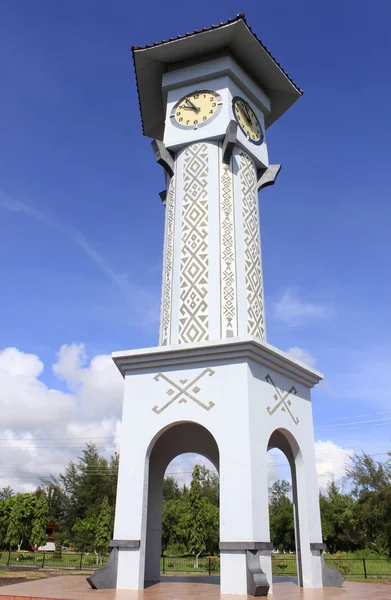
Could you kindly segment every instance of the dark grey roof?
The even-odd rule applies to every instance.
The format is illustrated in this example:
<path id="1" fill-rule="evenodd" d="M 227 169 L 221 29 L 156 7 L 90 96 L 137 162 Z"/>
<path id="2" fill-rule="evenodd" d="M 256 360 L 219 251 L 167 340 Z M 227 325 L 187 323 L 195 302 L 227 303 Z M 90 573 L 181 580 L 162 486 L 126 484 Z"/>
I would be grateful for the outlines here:
<path id="1" fill-rule="evenodd" d="M 265 92 L 269 96 L 271 103 L 271 113 L 265 117 L 266 128 L 280 117 L 303 93 L 283 69 L 247 24 L 244 14 L 240 14 L 224 23 L 166 40 L 142 47 L 133 46 L 132 50 L 136 76 L 141 116 L 144 135 L 162 140 L 165 120 L 165 100 L 162 95 L 161 84 L 163 74 L 169 70 L 170 65 L 204 57 L 228 50 L 247 73 Z"/>

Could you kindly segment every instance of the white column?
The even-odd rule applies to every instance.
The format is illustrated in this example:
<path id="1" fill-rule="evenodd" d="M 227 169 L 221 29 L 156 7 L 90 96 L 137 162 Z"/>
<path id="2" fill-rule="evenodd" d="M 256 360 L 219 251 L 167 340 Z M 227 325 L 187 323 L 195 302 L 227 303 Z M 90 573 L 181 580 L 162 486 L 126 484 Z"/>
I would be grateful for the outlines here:
<path id="1" fill-rule="evenodd" d="M 147 521 L 146 544 L 145 575 L 145 581 L 160 581 L 160 565 L 161 547 L 162 525 L 162 511 L 163 493 L 164 469 L 157 465 L 152 461 L 150 464 L 150 468 L 148 490 L 148 516 Z"/>
<path id="2" fill-rule="evenodd" d="M 319 551 L 311 551 L 310 544 L 315 542 L 322 543 L 322 536 L 319 503 L 319 493 L 317 483 L 316 465 L 314 447 L 301 450 L 301 454 L 295 460 L 296 470 L 297 496 L 297 512 L 299 529 L 302 572 L 302 580 L 301 585 L 305 588 L 318 588 L 323 586 L 322 577 L 321 556 Z"/>
<path id="3" fill-rule="evenodd" d="M 141 542 L 140 547 L 133 549 L 119 548 L 117 585 L 117 589 L 144 589 L 145 544 L 147 512 L 148 466 L 146 458 L 146 448 L 138 442 L 134 430 L 134 422 L 130 392 L 125 379 L 125 392 L 124 396 L 120 454 L 114 532 L 114 539 L 119 540 Z"/>
<path id="4" fill-rule="evenodd" d="M 254 510 L 253 502 L 251 457 L 250 442 L 249 436 L 243 436 L 243 432 L 239 432 L 237 440 L 229 438 L 220 449 L 220 539 L 221 543 L 249 542 L 254 541 L 254 524 L 253 520 Z M 247 581 L 248 574 L 247 570 L 246 549 L 228 549 L 220 551 L 220 564 L 221 594 L 248 594 Z M 245 398 L 248 391 L 244 385 L 243 394 Z M 242 409 L 247 411 L 249 407 L 244 404 Z"/>

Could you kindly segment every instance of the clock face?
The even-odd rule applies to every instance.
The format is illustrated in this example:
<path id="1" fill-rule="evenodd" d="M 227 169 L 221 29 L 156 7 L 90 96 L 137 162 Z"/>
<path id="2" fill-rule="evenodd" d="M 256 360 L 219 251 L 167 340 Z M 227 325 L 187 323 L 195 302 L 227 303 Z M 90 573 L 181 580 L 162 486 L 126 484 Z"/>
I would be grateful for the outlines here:
<path id="1" fill-rule="evenodd" d="M 250 142 L 257 145 L 261 145 L 264 139 L 264 135 L 258 119 L 254 111 L 247 101 L 238 96 L 235 96 L 232 101 L 232 107 L 235 118 L 243 132 Z"/>
<path id="2" fill-rule="evenodd" d="M 196 129 L 204 125 L 209 124 L 211 120 L 215 118 L 219 112 L 222 106 L 222 100 L 220 95 L 214 91 L 206 90 L 193 91 L 187 95 L 182 97 L 176 104 L 172 110 L 170 117 L 173 124 L 179 128 L 188 129 Z"/>

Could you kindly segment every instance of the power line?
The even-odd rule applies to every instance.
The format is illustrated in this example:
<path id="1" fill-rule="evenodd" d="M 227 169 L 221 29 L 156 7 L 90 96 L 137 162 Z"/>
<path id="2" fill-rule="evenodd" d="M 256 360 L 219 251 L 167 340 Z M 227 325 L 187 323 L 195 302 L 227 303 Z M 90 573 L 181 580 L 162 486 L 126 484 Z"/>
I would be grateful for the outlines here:
<path id="1" fill-rule="evenodd" d="M 377 412 L 358 414 L 327 418 L 320 423 L 316 422 L 313 424 L 315 429 L 331 428 L 345 426 L 351 424 L 364 423 L 362 424 L 372 423 L 376 423 L 380 421 L 384 421 L 391 420 L 391 416 L 386 419 L 374 419 L 367 421 L 360 421 L 352 420 L 377 415 L 391 415 L 391 411 L 383 411 L 381 412 Z M 52 437 L 34 437 L 20 440 L 7 438 L 0 438 L 0 449 L 3 443 L 6 445 L 14 445 L 15 442 L 20 442 L 33 443 L 37 441 L 51 441 L 55 442 L 59 441 L 68 440 L 74 441 L 79 440 L 83 441 L 87 443 L 94 440 L 103 440 L 110 439 L 114 437 L 119 440 L 123 437 L 121 436 L 116 436 L 114 434 L 108 434 L 104 436 L 90 436 L 86 437 L 82 436 L 73 436 L 50 438 Z M 322 425 L 323 422 L 333 421 L 350 420 L 350 423 L 346 423 L 331 425 Z M 33 446 L 36 447 L 40 447 L 44 448 L 53 446 Z"/>
<path id="2" fill-rule="evenodd" d="M 50 479 L 51 475 L 46 476 L 38 475 L 31 475 L 9 476 L 6 474 L 0 474 L 0 478 L 13 479 Z M 164 475 L 173 475 L 192 474 L 193 470 L 182 470 L 178 471 L 166 471 Z M 87 474 L 96 475 L 107 475 L 111 473 L 107 470 L 89 470 Z M 328 458 L 322 460 L 314 461 L 318 464 L 323 464 L 332 463 L 333 459 Z M 271 467 L 290 467 L 288 462 L 284 463 L 272 464 Z M 389 454 L 387 451 L 382 453 L 376 453 L 368 456 L 373 457 L 380 456 Z M 116 469 L 112 469 L 112 474 L 118 470 Z M 344 464 L 345 465 L 349 464 L 347 460 Z M 350 455 L 346 455 L 347 459 Z"/>

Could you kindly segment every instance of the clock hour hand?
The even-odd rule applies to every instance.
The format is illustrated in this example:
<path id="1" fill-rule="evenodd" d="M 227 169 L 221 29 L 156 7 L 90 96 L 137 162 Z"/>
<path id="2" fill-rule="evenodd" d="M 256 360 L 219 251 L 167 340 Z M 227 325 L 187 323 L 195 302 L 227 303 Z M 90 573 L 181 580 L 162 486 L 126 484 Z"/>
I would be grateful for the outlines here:
<path id="1" fill-rule="evenodd" d="M 185 97 L 185 101 L 189 104 L 190 104 L 192 108 L 196 110 L 198 112 L 200 111 L 200 107 L 197 107 L 189 98 Z"/>
<path id="2" fill-rule="evenodd" d="M 251 125 L 252 123 L 248 110 L 246 105 L 243 106 L 243 107 L 246 118 L 249 124 Z"/>

